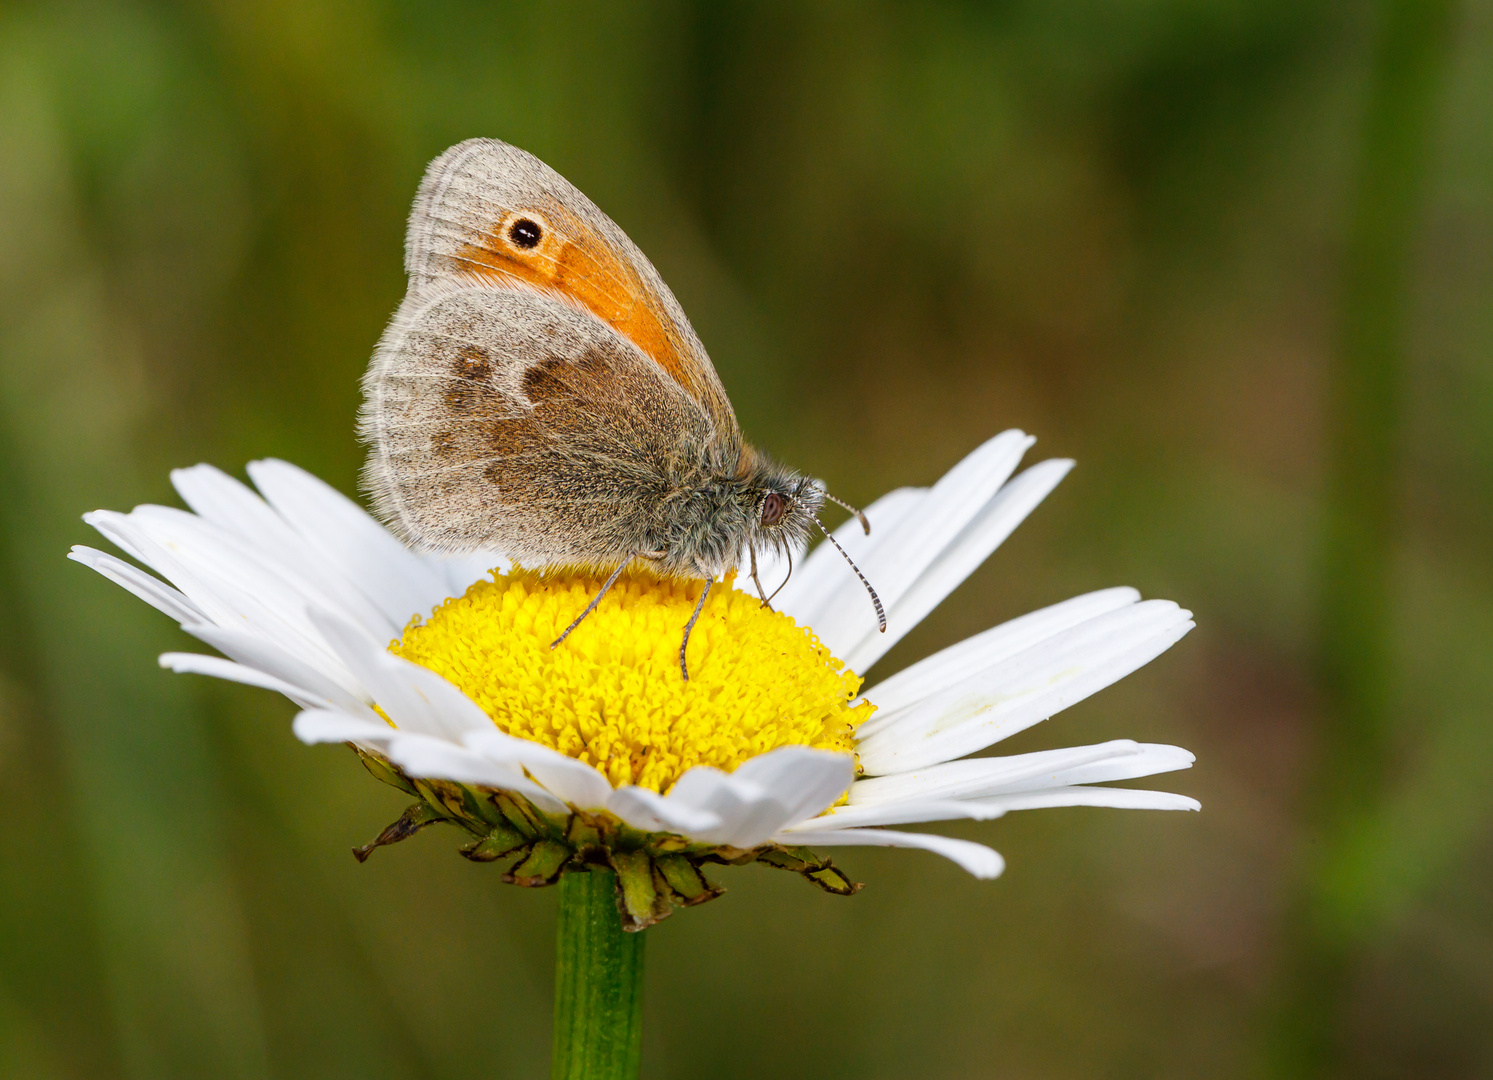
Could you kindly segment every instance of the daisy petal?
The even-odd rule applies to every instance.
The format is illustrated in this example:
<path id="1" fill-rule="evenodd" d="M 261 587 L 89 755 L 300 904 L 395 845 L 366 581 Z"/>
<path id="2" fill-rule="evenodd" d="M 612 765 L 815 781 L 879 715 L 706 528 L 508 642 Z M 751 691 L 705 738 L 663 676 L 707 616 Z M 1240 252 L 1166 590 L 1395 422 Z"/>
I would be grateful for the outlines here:
<path id="1" fill-rule="evenodd" d="M 666 797 L 678 806 L 715 815 L 720 820 L 720 825 L 693 834 L 695 838 L 707 843 L 734 844 L 738 835 L 745 835 L 743 827 L 757 810 L 759 803 L 766 801 L 768 794 L 755 784 L 734 780 L 730 775 L 712 767 L 697 766 L 688 770 L 675 782 Z M 752 846 L 748 843 L 737 846 Z"/>
<path id="2" fill-rule="evenodd" d="M 319 597 L 323 607 L 344 612 L 379 637 L 396 637 L 403 624 L 394 622 L 369 599 L 347 575 L 343 563 L 330 560 L 306 541 L 254 491 L 211 465 L 201 464 L 171 472 L 172 483 L 182 498 L 200 518 L 246 544 L 262 558 L 278 564 L 297 579 L 308 597 Z"/>
<path id="3" fill-rule="evenodd" d="M 662 832 L 690 836 L 695 836 L 719 828 L 723 823 L 716 813 L 690 807 L 677 800 L 672 800 L 652 790 L 635 786 L 628 786 L 617 790 L 608 798 L 605 808 L 630 825 L 645 832 Z"/>
<path id="4" fill-rule="evenodd" d="M 877 713 L 858 730 L 861 739 L 886 726 L 900 711 L 939 691 L 1021 652 L 1065 630 L 1103 614 L 1132 605 L 1140 600 L 1140 592 L 1123 586 L 1086 594 L 1027 614 L 998 625 L 917 662 L 862 694 L 877 706 Z"/>
<path id="5" fill-rule="evenodd" d="M 389 759 L 412 777 L 450 780 L 458 783 L 479 785 L 516 792 L 527 798 L 548 814 L 568 814 L 568 809 L 560 799 L 516 770 L 447 740 L 426 735 L 396 733 L 386 752 Z"/>
<path id="6" fill-rule="evenodd" d="M 179 623 L 206 621 L 206 615 L 183 593 L 140 569 L 114 556 L 83 545 L 74 545 L 67 558 L 89 567 Z"/>
<path id="7" fill-rule="evenodd" d="M 382 748 L 398 733 L 386 723 L 354 717 L 336 710 L 308 709 L 297 715 L 292 725 L 293 732 L 299 740 L 308 745 L 353 742 Z"/>
<path id="8" fill-rule="evenodd" d="M 1001 875 L 1005 864 L 999 853 L 981 844 L 935 834 L 910 833 L 869 828 L 819 832 L 808 836 L 798 833 L 781 833 L 772 838 L 775 842 L 786 845 L 806 844 L 815 848 L 830 846 L 880 846 L 918 848 L 939 854 L 955 862 L 977 878 L 992 879 Z"/>
<path id="9" fill-rule="evenodd" d="M 462 737 L 463 745 L 495 761 L 521 768 L 561 800 L 580 809 L 604 809 L 613 793 L 612 786 L 598 770 L 583 762 L 531 741 L 511 736 L 495 728 L 489 719 L 485 725 L 465 732 Z"/>
<path id="10" fill-rule="evenodd" d="M 192 673 L 205 675 L 273 691 L 282 694 L 303 708 L 332 708 L 331 702 L 316 695 L 310 694 L 298 687 L 254 668 L 227 659 L 202 654 L 169 652 L 158 657 L 161 667 L 176 673 Z"/>
<path id="11" fill-rule="evenodd" d="M 665 797 L 687 807 L 712 813 L 721 818 L 721 826 L 693 834 L 699 840 L 749 849 L 763 842 L 769 835 L 819 811 L 834 801 L 846 788 L 853 777 L 853 760 L 848 756 L 798 746 L 781 747 L 743 763 L 731 774 L 700 765 L 685 772 Z"/>
<path id="12" fill-rule="evenodd" d="M 855 777 L 855 765 L 853 756 L 799 746 L 785 746 L 746 760 L 731 775 L 737 779 L 757 784 L 782 806 L 786 816 L 782 823 L 773 823 L 764 833 L 776 831 L 795 821 L 816 815 L 835 802 L 849 788 Z"/>
<path id="13" fill-rule="evenodd" d="M 991 555 L 1074 467 L 1072 460 L 1052 459 L 1031 467 L 1001 488 L 980 513 L 887 610 L 888 630 L 883 634 L 869 626 L 858 642 L 843 655 L 846 665 L 857 672 L 867 671 Z"/>
<path id="14" fill-rule="evenodd" d="M 1023 432 L 1012 430 L 996 436 L 968 455 L 933 486 L 918 504 L 916 510 L 883 535 L 872 534 L 863 558 L 856 558 L 862 571 L 876 589 L 885 607 L 892 608 L 995 496 L 1034 440 Z M 867 634 L 877 630 L 863 587 L 847 567 L 838 576 L 838 586 L 811 617 L 814 631 L 839 656 L 843 656 Z"/>
<path id="15" fill-rule="evenodd" d="M 391 654 L 359 628 L 336 616 L 310 608 L 309 617 L 339 657 L 400 731 L 439 736 L 455 744 L 464 732 L 491 728 L 493 722 L 463 692 L 436 673 Z"/>
<path id="16" fill-rule="evenodd" d="M 282 561 L 278 555 L 193 514 L 172 508 L 145 505 L 136 508 L 129 516 L 132 523 L 162 547 L 171 550 L 193 575 L 240 611 L 248 613 L 263 625 L 265 617 L 306 639 L 320 643 L 304 614 L 308 604 L 332 611 L 360 625 L 376 637 L 388 640 L 398 629 L 357 592 L 336 588 L 340 576 L 333 570 L 319 570 L 313 565 L 303 569 Z"/>
<path id="17" fill-rule="evenodd" d="M 183 626 L 185 631 L 240 663 L 264 672 L 316 697 L 326 698 L 335 707 L 351 714 L 374 716 L 368 704 L 373 699 L 340 662 L 313 665 L 281 644 L 247 628 L 190 623 Z"/>
<path id="18" fill-rule="evenodd" d="M 1191 766 L 1192 754 L 1174 747 L 1137 743 L 1131 740 L 1115 740 L 1100 744 L 1008 756 L 951 761 L 903 773 L 861 779 L 850 789 L 849 802 L 853 805 L 872 805 L 932 799 L 967 799 L 1062 785 L 1134 778 Z"/>
<path id="19" fill-rule="evenodd" d="M 858 751 L 865 774 L 876 775 L 920 769 L 977 751 L 1067 708 L 1152 660 L 1191 629 L 1190 614 L 1167 601 L 1148 601 L 1086 622 L 930 698 L 860 742 Z"/>
<path id="20" fill-rule="evenodd" d="M 511 561 L 497 551 L 480 551 L 474 553 L 437 556 L 429 558 L 429 564 L 441 573 L 446 582 L 449 596 L 462 596 L 473 583 L 488 577 L 495 572 L 506 573 L 511 569 Z"/>
<path id="21" fill-rule="evenodd" d="M 248 619 L 219 597 L 215 590 L 210 589 L 173 553 L 149 537 L 129 515 L 101 510 L 83 515 L 83 520 L 116 546 L 163 576 L 174 585 L 212 622 L 241 624 Z"/>
<path id="22" fill-rule="evenodd" d="M 786 833 L 810 835 L 822 831 L 848 828 L 921 823 L 960 819 L 989 820 L 1002 816 L 1006 810 L 985 803 L 966 800 L 944 799 L 940 800 L 908 801 L 885 804 L 835 807 L 823 814 L 786 829 Z"/>
<path id="23" fill-rule="evenodd" d="M 1076 806 L 1164 810 L 1201 810 L 1201 805 L 1196 799 L 1170 792 L 1125 788 L 1082 786 L 1068 786 L 1000 796 L 980 801 L 981 805 L 987 806 L 1002 812 L 1029 809 Z"/>
<path id="24" fill-rule="evenodd" d="M 125 516 L 102 511 L 84 516 L 86 520 L 117 545 L 137 553 L 140 559 L 174 583 L 211 623 L 253 631 L 266 640 L 282 643 L 318 667 L 336 670 L 340 666 L 322 638 L 305 616 L 306 598 L 300 584 L 261 560 L 217 527 L 184 512 L 164 507 L 142 506 Z"/>
<path id="25" fill-rule="evenodd" d="M 1132 756 L 1120 757 L 1063 770 L 1055 776 L 1053 782 L 1065 785 L 1084 785 L 1131 779 L 1192 768 L 1196 755 L 1180 747 L 1162 744 L 1139 744 L 1139 751 Z"/>
<path id="26" fill-rule="evenodd" d="M 371 598 L 395 626 L 404 626 L 413 615 L 427 613 L 450 594 L 444 578 L 352 501 L 316 477 L 284 461 L 269 459 L 251 463 L 246 471 L 267 501 L 311 547 L 346 569 L 347 578 L 365 584 Z"/>

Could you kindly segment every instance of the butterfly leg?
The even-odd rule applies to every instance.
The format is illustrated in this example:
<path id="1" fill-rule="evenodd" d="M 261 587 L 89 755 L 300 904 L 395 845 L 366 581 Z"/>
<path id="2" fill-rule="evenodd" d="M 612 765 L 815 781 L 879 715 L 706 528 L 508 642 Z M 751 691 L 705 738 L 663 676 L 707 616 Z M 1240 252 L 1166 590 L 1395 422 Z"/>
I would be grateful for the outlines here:
<path id="1" fill-rule="evenodd" d="M 690 635 L 700 615 L 709 592 L 713 583 L 713 578 L 707 577 L 699 599 L 693 613 L 684 630 L 679 656 L 681 671 L 684 681 L 688 682 L 689 678 L 686 659 L 686 652 Z"/>
<path id="2" fill-rule="evenodd" d="M 782 583 L 775 589 L 773 593 L 766 597 L 764 604 L 772 611 L 771 602 L 786 585 L 791 578 L 793 570 L 792 550 L 791 547 L 785 550 L 788 566 L 787 573 Z"/>
<path id="3" fill-rule="evenodd" d="M 577 626 L 593 611 L 614 584 L 631 561 L 630 557 L 623 561 L 607 580 L 600 590 L 581 613 L 550 646 L 552 650 L 562 643 Z"/>
<path id="4" fill-rule="evenodd" d="M 773 610 L 758 575 L 757 561 L 754 548 L 749 548 L 750 560 L 750 576 L 759 594 L 761 605 L 769 610 Z"/>

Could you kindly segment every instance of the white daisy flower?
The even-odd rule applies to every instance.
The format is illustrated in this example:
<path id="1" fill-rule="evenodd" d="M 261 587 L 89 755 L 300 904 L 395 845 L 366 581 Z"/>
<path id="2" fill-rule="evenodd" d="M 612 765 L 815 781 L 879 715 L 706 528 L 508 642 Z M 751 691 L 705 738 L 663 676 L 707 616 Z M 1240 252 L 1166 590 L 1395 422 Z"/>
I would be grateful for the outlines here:
<path id="1" fill-rule="evenodd" d="M 630 574 L 558 650 L 547 646 L 596 590 L 592 575 L 518 571 L 497 553 L 451 558 L 413 553 L 352 501 L 293 465 L 268 459 L 247 467 L 259 494 L 207 464 L 173 472 L 173 484 L 192 512 L 152 505 L 85 516 L 113 544 L 161 576 L 87 546 L 70 554 L 168 615 L 223 656 L 166 653 L 162 665 L 279 691 L 302 707 L 293 728 L 304 743 L 351 742 L 374 773 L 420 798 L 375 844 L 442 820 L 470 832 L 469 858 L 514 857 L 507 881 L 550 883 L 568 866 L 603 860 L 617 869 L 631 929 L 717 893 L 699 873 L 702 863 L 760 861 L 799 872 L 836 893 L 858 888 L 812 849 L 852 845 L 915 847 L 941 854 L 983 879 L 1002 873 L 1002 857 L 981 843 L 887 826 L 1000 816 L 1012 810 L 1071 805 L 1197 810 L 1197 801 L 1169 792 L 1095 786 L 1190 767 L 1194 755 L 1178 747 L 1125 741 L 1007 756 L 969 757 L 1118 681 L 1167 649 L 1194 625 L 1189 612 L 1122 587 L 1089 593 L 1011 620 L 937 653 L 858 694 L 859 677 L 984 561 L 1069 471 L 1071 461 L 1049 459 L 1012 476 L 1033 438 L 1010 430 L 977 448 L 930 489 L 896 489 L 866 509 L 875 531 L 865 536 L 854 518 L 834 534 L 883 597 L 889 629 L 880 634 L 861 584 L 831 545 L 822 545 L 797 567 L 768 610 L 742 588 L 714 590 L 691 640 L 690 682 L 679 679 L 677 639 L 701 586 Z M 761 566 L 763 582 L 779 581 L 787 566 Z"/>

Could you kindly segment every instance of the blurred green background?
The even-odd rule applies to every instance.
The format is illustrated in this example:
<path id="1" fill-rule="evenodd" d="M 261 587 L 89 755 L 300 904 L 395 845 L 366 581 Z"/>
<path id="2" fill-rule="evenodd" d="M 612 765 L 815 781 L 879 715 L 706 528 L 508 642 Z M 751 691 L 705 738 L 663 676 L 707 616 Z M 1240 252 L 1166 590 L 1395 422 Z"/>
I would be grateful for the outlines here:
<path id="1" fill-rule="evenodd" d="M 357 378 L 400 295 L 403 219 L 425 162 L 463 137 L 495 135 L 534 151 L 588 193 L 649 253 L 696 323 L 752 436 L 857 502 L 900 484 L 927 484 L 988 434 L 1019 425 L 1081 466 L 976 576 L 871 673 L 874 678 L 992 623 L 1084 590 L 1125 583 L 1194 608 L 1200 628 L 1139 675 L 1001 746 L 1016 751 L 1129 737 L 1187 745 L 1200 764 L 1159 784 L 1200 797 L 1201 816 L 1066 808 L 950 828 L 1003 851 L 1007 876 L 984 884 L 926 853 L 848 850 L 836 858 L 869 887 L 845 901 L 759 867 L 722 872 L 729 896 L 650 930 L 644 1074 L 653 1077 L 1476 1077 L 1493 1067 L 1493 4 L 1159 0 L 1014 0 L 992 4 L 274 2 L 182 4 L 94 0 L 0 6 L 0 1075 L 32 1078 L 541 1076 L 547 1071 L 554 895 L 508 888 L 433 832 L 358 864 L 348 855 L 403 808 L 345 752 L 296 744 L 289 703 L 265 693 L 159 671 L 156 654 L 193 644 L 153 611 L 63 557 L 88 509 L 170 501 L 169 467 L 280 455 L 355 490 Z"/>

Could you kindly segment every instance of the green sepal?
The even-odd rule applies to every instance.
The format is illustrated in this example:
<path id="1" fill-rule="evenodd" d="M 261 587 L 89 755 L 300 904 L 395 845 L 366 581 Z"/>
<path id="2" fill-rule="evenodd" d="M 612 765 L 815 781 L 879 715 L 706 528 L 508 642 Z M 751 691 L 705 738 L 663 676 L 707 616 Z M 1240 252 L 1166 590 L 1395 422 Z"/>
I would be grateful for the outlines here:
<path id="1" fill-rule="evenodd" d="M 381 756 L 374 754 L 354 745 L 353 748 L 364 766 L 375 778 L 412 796 L 420 797 L 420 792 L 404 774 Z"/>
<path id="2" fill-rule="evenodd" d="M 698 862 L 708 862 L 726 866 L 740 866 L 749 864 L 761 858 L 761 849 L 742 849 L 724 845 L 716 846 L 692 844 L 684 853 Z M 774 847 L 767 850 L 779 850 Z"/>
<path id="3" fill-rule="evenodd" d="M 662 876 L 672 894 L 672 898 L 678 905 L 688 907 L 709 901 L 723 894 L 724 888 L 711 885 L 699 867 L 684 856 L 676 854 L 664 854 L 653 857 L 654 866 Z"/>
<path id="4" fill-rule="evenodd" d="M 577 853 L 600 849 L 604 846 L 601 833 L 596 824 L 584 818 L 579 814 L 573 814 L 566 831 L 565 842 Z"/>
<path id="5" fill-rule="evenodd" d="M 834 865 L 830 858 L 818 855 L 806 847 L 768 849 L 760 852 L 757 857 L 759 861 L 771 866 L 798 874 L 825 891 L 836 895 L 849 896 L 859 891 L 864 885 L 852 881 Z"/>
<path id="6" fill-rule="evenodd" d="M 769 844 L 753 849 L 707 844 L 676 835 L 645 833 L 606 813 L 573 811 L 557 816 L 541 811 L 521 795 L 435 779 L 412 779 L 377 753 L 354 747 L 367 770 L 380 780 L 421 799 L 370 843 L 352 851 L 361 863 L 377 847 L 401 841 L 427 825 L 442 821 L 462 827 L 472 838 L 459 852 L 476 863 L 512 859 L 502 881 L 532 888 L 554 884 L 566 870 L 610 864 L 616 872 L 618 910 L 625 930 L 640 931 L 668 916 L 675 907 L 693 906 L 715 898 L 726 890 L 710 883 L 701 870 L 704 864 L 743 865 L 756 861 L 797 874 L 826 892 L 847 897 L 863 888 L 826 858 L 805 847 Z"/>
<path id="7" fill-rule="evenodd" d="M 538 887 L 553 884 L 571 858 L 573 852 L 566 845 L 552 840 L 540 840 L 535 842 L 523 859 L 503 875 L 503 882 L 528 887 Z"/>
<path id="8" fill-rule="evenodd" d="M 409 806 L 400 817 L 388 826 L 369 843 L 352 849 L 352 853 L 359 862 L 365 862 L 376 848 L 404 840 L 426 826 L 447 819 L 437 810 L 424 801 Z"/>
<path id="9" fill-rule="evenodd" d="M 476 836 L 485 835 L 492 826 L 500 823 L 501 819 L 484 806 L 484 802 L 470 787 L 450 781 L 430 778 L 421 778 L 414 781 L 426 801 L 444 811 L 446 815 L 466 828 Z"/>
<path id="10" fill-rule="evenodd" d="M 530 839 L 508 825 L 498 825 L 488 835 L 463 846 L 459 850 L 460 854 L 474 862 L 490 862 L 514 854 L 531 843 Z"/>
<path id="11" fill-rule="evenodd" d="M 532 836 L 545 835 L 554 832 L 551 823 L 543 819 L 526 799 L 517 798 L 507 792 L 497 791 L 488 796 L 489 801 L 505 820 L 520 832 Z"/>
<path id="12" fill-rule="evenodd" d="M 672 909 L 669 887 L 661 874 L 657 873 L 652 860 L 646 852 L 636 850 L 627 852 L 612 852 L 611 862 L 617 876 L 618 907 L 624 930 L 631 932 L 640 931 L 668 916 Z"/>

